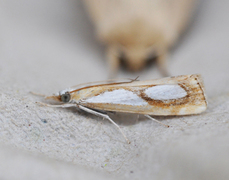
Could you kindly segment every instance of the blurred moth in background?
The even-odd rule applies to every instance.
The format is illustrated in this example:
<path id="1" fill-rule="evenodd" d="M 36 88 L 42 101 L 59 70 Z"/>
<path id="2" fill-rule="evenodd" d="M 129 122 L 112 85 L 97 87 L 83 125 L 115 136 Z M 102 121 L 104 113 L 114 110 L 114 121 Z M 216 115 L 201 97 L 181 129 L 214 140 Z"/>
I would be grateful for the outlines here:
<path id="1" fill-rule="evenodd" d="M 197 0 L 83 0 L 86 8 L 95 26 L 98 39 L 102 42 L 107 45 L 107 59 L 109 63 L 110 75 L 111 77 L 115 76 L 120 65 L 120 60 L 122 59 L 127 68 L 132 71 L 139 71 L 145 66 L 150 58 L 155 58 L 159 69 L 163 76 L 167 76 L 168 74 L 166 62 L 166 58 L 169 50 L 176 41 L 187 25 L 195 7 Z"/>

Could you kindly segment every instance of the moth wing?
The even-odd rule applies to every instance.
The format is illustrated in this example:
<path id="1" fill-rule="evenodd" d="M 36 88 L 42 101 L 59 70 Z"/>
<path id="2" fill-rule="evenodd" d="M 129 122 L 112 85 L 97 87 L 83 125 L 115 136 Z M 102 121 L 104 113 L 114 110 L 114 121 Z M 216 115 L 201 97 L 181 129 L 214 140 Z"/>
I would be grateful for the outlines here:
<path id="1" fill-rule="evenodd" d="M 180 115 L 197 114 L 202 112 L 206 110 L 207 104 L 206 99 L 202 85 L 200 75 L 186 75 L 184 76 L 180 76 L 155 80 L 145 81 L 137 81 L 130 83 L 121 84 L 104 86 L 93 87 L 88 89 L 84 91 L 85 96 L 80 96 L 82 97 L 81 104 L 87 107 L 97 109 L 110 111 L 125 112 L 143 114 L 159 115 L 163 116 L 170 115 Z"/>

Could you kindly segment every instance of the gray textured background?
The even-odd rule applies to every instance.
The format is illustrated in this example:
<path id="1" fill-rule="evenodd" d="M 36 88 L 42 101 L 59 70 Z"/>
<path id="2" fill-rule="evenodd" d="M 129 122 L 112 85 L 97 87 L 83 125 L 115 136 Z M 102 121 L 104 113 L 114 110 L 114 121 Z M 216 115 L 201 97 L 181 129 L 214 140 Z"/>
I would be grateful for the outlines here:
<path id="1" fill-rule="evenodd" d="M 209 106 L 207 111 L 201 115 L 181 117 L 158 118 L 172 127 L 166 128 L 142 117 L 138 122 L 136 115 L 117 114 L 114 118 L 132 142 L 129 146 L 120 134 L 112 124 L 92 115 L 73 109 L 66 109 L 42 107 L 34 103 L 43 99 L 35 96 L 28 93 L 32 91 L 47 94 L 51 94 L 65 88 L 76 84 L 106 79 L 108 72 L 104 57 L 104 47 L 97 42 L 94 36 L 94 31 L 80 2 L 76 0 L 41 0 L 37 1 L 21 0 L 0 0 L 0 145 L 0 179 L 109 179 L 117 177 L 127 179 L 229 179 L 229 153 L 229 71 L 229 35 L 229 1 L 223 0 L 206 0 L 201 3 L 191 27 L 171 54 L 169 61 L 169 67 L 172 75 L 199 73 L 203 75 L 209 100 Z M 119 78 L 128 77 L 133 78 L 140 74 L 140 79 L 151 79 L 161 77 L 156 67 L 152 67 L 141 73 L 131 74 L 120 70 Z"/>

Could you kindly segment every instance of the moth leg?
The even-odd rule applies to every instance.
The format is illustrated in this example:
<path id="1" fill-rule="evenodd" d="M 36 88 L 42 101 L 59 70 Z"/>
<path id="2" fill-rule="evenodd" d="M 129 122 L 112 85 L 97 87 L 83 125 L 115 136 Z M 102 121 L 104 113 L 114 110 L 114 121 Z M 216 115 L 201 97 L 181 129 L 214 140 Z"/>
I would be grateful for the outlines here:
<path id="1" fill-rule="evenodd" d="M 107 55 L 109 70 L 109 79 L 110 79 L 114 78 L 117 74 L 118 69 L 120 65 L 119 55 L 118 50 L 115 46 L 109 46 L 107 50 Z"/>
<path id="2" fill-rule="evenodd" d="M 97 116 L 99 116 L 108 120 L 117 127 L 120 132 L 121 132 L 123 136 L 126 140 L 129 145 L 130 143 L 130 142 L 124 133 L 121 129 L 108 115 L 104 114 L 101 113 L 90 109 L 80 105 L 78 105 L 79 108 L 89 113 L 93 114 Z"/>
<path id="3" fill-rule="evenodd" d="M 167 53 L 164 53 L 160 55 L 157 57 L 157 64 L 160 72 L 162 76 L 166 77 L 169 76 L 170 73 L 168 72 L 167 65 Z"/>
<path id="4" fill-rule="evenodd" d="M 139 121 L 140 115 L 138 113 L 137 116 L 136 123 L 140 122 Z"/>
<path id="5" fill-rule="evenodd" d="M 35 102 L 38 104 L 43 105 L 41 106 L 54 107 L 59 107 L 63 108 L 74 107 L 78 107 L 78 105 L 76 104 L 67 104 L 53 105 L 40 102 Z"/>
<path id="6" fill-rule="evenodd" d="M 148 115 L 143 115 L 146 117 L 162 125 L 166 127 L 169 127 L 169 125 L 167 125 L 155 119 Z"/>

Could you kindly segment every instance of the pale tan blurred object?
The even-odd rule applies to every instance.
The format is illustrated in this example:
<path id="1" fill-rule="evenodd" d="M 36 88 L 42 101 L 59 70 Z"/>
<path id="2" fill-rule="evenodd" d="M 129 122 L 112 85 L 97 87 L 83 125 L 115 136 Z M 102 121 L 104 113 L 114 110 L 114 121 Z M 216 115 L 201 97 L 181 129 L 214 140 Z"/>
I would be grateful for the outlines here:
<path id="1" fill-rule="evenodd" d="M 156 57 L 157 63 L 161 73 L 165 76 L 168 75 L 166 59 L 169 49 L 176 41 L 187 25 L 195 6 L 197 0 L 83 0 L 83 1 L 96 28 L 98 39 L 107 45 L 107 56 L 109 64 L 111 78 L 115 75 L 120 64 L 120 58 L 122 54 L 129 70 L 136 71 L 141 70 L 146 65 L 147 59 L 152 56 Z"/>

